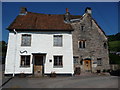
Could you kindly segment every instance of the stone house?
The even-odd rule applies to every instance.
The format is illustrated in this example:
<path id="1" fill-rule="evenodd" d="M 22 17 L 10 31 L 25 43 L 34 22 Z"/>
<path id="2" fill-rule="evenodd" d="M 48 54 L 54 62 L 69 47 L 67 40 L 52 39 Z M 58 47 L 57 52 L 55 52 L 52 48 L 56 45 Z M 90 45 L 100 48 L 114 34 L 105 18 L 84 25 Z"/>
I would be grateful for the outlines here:
<path id="1" fill-rule="evenodd" d="M 70 14 L 67 9 L 66 16 L 67 18 L 66 23 L 72 24 L 71 25 L 74 30 L 72 33 L 73 41 L 73 55 L 74 65 L 74 69 L 75 73 L 79 73 L 80 71 L 85 72 L 96 72 L 97 70 L 102 71 L 105 69 L 109 69 L 109 58 L 108 47 L 107 38 L 104 32 L 97 23 L 92 17 L 92 12 L 91 8 L 86 8 L 85 11 L 84 15 L 79 18 L 73 19 L 70 18 Z"/>
<path id="2" fill-rule="evenodd" d="M 80 72 L 95 72 L 98 70 L 109 69 L 109 62 L 108 53 L 107 38 L 104 32 L 92 17 L 91 12 L 92 14 L 92 12 L 91 8 L 86 8 L 85 13 L 83 16 L 77 15 L 71 15 L 67 8 L 66 13 L 62 15 L 44 14 L 35 13 L 31 12 L 28 12 L 26 8 L 21 8 L 21 9 L 20 13 L 7 29 L 10 31 L 9 34 L 8 46 L 6 58 L 5 69 L 5 74 L 13 74 L 13 75 L 22 73 L 29 74 L 41 75 L 46 74 L 51 74 L 49 73 L 54 72 L 57 74 L 80 74 Z"/>

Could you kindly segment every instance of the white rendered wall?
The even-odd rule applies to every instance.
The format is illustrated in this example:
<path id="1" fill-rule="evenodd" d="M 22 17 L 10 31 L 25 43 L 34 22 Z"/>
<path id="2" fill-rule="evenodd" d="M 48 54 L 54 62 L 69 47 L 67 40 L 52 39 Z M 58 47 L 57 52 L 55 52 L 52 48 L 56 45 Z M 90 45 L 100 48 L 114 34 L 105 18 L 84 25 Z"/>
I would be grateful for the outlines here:
<path id="1" fill-rule="evenodd" d="M 25 33 L 20 33 L 20 32 L 15 35 L 14 33 L 9 33 L 9 37 L 7 53 L 6 58 L 5 74 L 12 74 L 14 72 L 16 73 L 14 74 L 25 73 L 31 74 L 33 71 L 33 66 L 32 61 L 33 57 L 32 53 L 46 53 L 45 63 L 44 68 L 44 73 L 47 74 L 48 74 L 54 71 L 59 74 L 72 74 L 74 73 L 73 66 L 73 56 L 72 39 L 72 34 L 69 32 L 36 32 L 38 33 L 33 32 Z M 24 68 L 26 67 L 20 67 L 20 55 L 31 55 L 30 67 Z M 53 65 L 54 62 L 53 57 L 55 55 L 63 55 L 63 68 L 54 68 Z M 21 46 L 21 34 L 31 34 L 31 46 Z M 53 35 L 63 35 L 63 46 L 61 47 L 57 47 L 53 46 Z M 25 51 L 26 49 L 27 53 L 25 53 L 21 54 L 20 51 Z M 49 61 L 51 58 L 52 62 L 49 62 Z"/>

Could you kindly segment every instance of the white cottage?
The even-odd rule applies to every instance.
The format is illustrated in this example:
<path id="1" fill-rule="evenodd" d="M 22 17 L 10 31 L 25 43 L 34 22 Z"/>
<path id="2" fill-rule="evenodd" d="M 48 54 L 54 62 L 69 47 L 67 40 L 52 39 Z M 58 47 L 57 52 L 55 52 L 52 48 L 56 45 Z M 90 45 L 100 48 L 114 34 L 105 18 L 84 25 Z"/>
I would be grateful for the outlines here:
<path id="1" fill-rule="evenodd" d="M 25 74 L 38 74 L 36 75 L 51 74 L 49 73 L 54 72 L 57 74 L 71 74 L 71 76 L 74 72 L 73 57 L 72 36 L 71 32 L 73 31 L 73 30 L 70 24 L 66 24 L 64 21 L 64 15 L 56 15 L 44 14 L 40 14 L 36 13 L 28 12 L 26 8 L 21 8 L 21 9 L 20 13 L 8 28 L 9 32 L 8 48 L 7 51 L 5 67 L 5 74 L 13 74 L 13 76 L 16 74 L 24 73 Z"/>

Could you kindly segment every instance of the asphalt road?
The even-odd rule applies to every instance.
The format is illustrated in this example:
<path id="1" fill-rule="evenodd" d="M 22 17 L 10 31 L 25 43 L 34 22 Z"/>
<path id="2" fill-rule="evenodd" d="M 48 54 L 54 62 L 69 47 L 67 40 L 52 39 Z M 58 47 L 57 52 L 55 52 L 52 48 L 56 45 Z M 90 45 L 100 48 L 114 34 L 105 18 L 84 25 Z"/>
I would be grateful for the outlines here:
<path id="1" fill-rule="evenodd" d="M 41 78 L 43 77 L 39 78 L 17 78 L 19 77 L 11 79 L 8 83 L 3 86 L 3 88 L 118 88 L 118 77 L 114 76 L 74 76 L 72 77 L 61 77 L 51 78 L 47 77 Z"/>

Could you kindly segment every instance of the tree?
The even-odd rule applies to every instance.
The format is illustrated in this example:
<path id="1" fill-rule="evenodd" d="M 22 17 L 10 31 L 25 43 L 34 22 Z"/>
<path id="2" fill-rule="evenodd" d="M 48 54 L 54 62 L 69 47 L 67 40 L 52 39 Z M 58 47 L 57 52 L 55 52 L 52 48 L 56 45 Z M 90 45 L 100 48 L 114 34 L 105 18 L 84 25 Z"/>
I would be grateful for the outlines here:
<path id="1" fill-rule="evenodd" d="M 6 56 L 7 47 L 7 43 L 4 41 L 0 41 L 0 56 Z"/>

